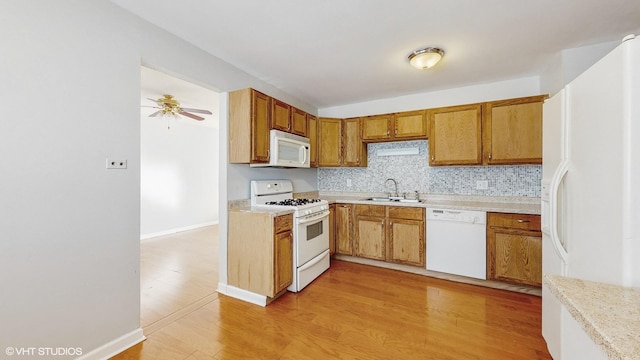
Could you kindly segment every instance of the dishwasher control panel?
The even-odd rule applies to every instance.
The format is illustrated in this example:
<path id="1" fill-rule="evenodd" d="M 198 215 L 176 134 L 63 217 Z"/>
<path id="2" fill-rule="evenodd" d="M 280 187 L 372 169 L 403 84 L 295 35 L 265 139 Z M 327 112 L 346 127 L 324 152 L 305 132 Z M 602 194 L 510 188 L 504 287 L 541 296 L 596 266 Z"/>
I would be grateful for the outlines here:
<path id="1" fill-rule="evenodd" d="M 486 212 L 482 211 L 461 210 L 447 209 L 427 209 L 427 220 L 434 220 L 451 221 L 468 223 L 477 224 L 486 224 Z"/>

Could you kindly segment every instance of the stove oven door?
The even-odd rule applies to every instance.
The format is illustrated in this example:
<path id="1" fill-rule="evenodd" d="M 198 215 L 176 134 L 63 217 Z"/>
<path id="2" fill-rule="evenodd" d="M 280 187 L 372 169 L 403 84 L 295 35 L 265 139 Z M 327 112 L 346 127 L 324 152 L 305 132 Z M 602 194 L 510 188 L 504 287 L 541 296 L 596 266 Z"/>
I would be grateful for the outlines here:
<path id="1" fill-rule="evenodd" d="M 312 259 L 329 249 L 329 228 L 328 221 L 330 211 L 326 210 L 318 213 L 303 217 L 296 218 L 294 230 L 294 266 L 299 268 Z"/>

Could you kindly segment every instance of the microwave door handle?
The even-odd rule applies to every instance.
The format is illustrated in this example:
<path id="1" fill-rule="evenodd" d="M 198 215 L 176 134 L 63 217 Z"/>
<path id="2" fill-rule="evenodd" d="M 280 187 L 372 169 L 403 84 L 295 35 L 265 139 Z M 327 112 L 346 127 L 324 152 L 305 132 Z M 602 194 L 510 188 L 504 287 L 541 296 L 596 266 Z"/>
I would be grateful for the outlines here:
<path id="1" fill-rule="evenodd" d="M 302 164 L 306 164 L 307 158 L 307 150 L 306 146 L 302 146 L 302 154 L 303 152 Z"/>

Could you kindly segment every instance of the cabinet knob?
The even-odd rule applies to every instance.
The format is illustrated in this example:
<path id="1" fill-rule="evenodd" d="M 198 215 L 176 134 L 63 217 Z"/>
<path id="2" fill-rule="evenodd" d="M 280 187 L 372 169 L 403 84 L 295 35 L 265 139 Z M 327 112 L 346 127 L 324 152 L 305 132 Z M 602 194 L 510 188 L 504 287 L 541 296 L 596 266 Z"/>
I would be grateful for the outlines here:
<path id="1" fill-rule="evenodd" d="M 387 133 L 387 135 L 390 135 L 390 130 L 388 130 Z"/>
<path id="2" fill-rule="evenodd" d="M 527 223 L 531 222 L 529 220 L 519 219 L 516 221 L 519 223 Z"/>
<path id="3" fill-rule="evenodd" d="M 433 161 L 435 161 L 435 158 L 432 154 L 431 159 Z"/>
<path id="4" fill-rule="evenodd" d="M 489 153 L 488 155 L 488 159 L 491 160 L 492 158 L 492 153 Z"/>

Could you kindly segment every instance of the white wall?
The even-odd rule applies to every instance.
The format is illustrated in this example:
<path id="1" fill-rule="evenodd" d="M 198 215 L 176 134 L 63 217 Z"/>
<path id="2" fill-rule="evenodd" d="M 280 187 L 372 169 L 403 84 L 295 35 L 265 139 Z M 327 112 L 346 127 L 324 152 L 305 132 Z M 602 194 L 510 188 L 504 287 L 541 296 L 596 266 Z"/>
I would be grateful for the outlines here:
<path id="1" fill-rule="evenodd" d="M 320 109 L 318 111 L 319 116 L 343 118 L 422 109 L 489 101 L 528 96 L 540 94 L 539 77 L 528 77 L 519 79 L 489 83 L 438 91 L 416 94 L 393 98 L 378 100 Z"/>
<path id="2" fill-rule="evenodd" d="M 540 77 L 540 87 L 543 93 L 547 93 L 551 96 L 554 95 L 573 80 L 579 75 L 594 64 L 622 42 L 620 41 L 607 42 L 581 47 L 563 50 L 556 55 L 554 60 Z"/>
<path id="3" fill-rule="evenodd" d="M 177 122 L 168 129 L 167 124 L 161 118 L 141 116 L 141 235 L 142 239 L 211 224 L 218 223 L 218 166 L 218 152 L 219 132 L 217 128 L 199 125 L 193 120 L 187 119 Z M 217 99 L 218 94 L 211 92 Z"/>
<path id="4" fill-rule="evenodd" d="M 0 193 L 0 286 L 2 293 L 0 300 L 0 347 L 80 347 L 88 358 L 103 358 L 141 339 L 140 324 L 139 247 L 140 225 L 140 64 L 144 64 L 220 92 L 223 99 L 227 91 L 252 86 L 310 112 L 316 111 L 312 107 L 276 90 L 253 77 L 122 10 L 106 0 L 4 1 L 0 17 L 3 50 L 0 59 L 0 94 L 3 106 L 0 152 L 3 156 Z M 128 170 L 105 170 L 106 157 L 128 160 Z M 220 207 L 221 220 L 226 221 L 226 194 Z M 225 124 L 220 139 L 222 148 L 226 146 L 226 128 Z M 221 238 L 221 254 L 226 252 L 226 238 Z M 221 179 L 221 188 L 226 189 L 227 179 Z M 221 153 L 222 165 L 226 160 L 226 150 Z M 223 164 L 220 176 L 228 174 Z M 225 258 L 220 265 L 227 268 Z"/>

